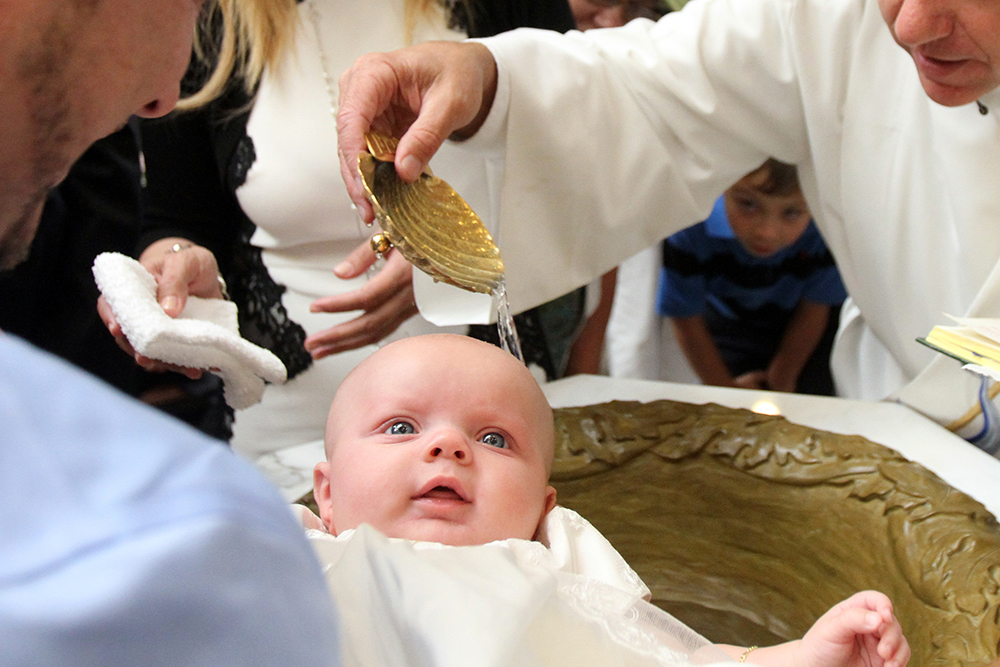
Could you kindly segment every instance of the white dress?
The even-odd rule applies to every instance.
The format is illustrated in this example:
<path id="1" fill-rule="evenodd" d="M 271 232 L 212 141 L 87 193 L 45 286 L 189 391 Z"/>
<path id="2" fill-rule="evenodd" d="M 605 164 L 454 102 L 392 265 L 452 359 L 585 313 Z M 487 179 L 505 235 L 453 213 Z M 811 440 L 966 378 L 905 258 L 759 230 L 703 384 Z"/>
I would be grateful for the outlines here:
<path id="1" fill-rule="evenodd" d="M 635 21 L 622 28 L 556 36 L 523 30 L 483 40 L 497 59 L 499 75 L 496 103 L 484 127 L 466 144 L 505 152 L 506 165 L 500 215 L 511 307 L 526 308 L 583 283 L 666 236 L 706 216 L 718 194 L 770 156 L 798 165 L 803 191 L 825 239 L 836 258 L 850 297 L 832 359 L 840 395 L 879 400 L 897 391 L 908 404 L 947 423 L 972 405 L 978 382 L 952 361 L 914 342 L 950 315 L 1000 316 L 1000 290 L 995 269 L 1000 253 L 1000 147 L 997 134 L 1000 92 L 994 91 L 980 100 L 990 109 L 985 116 L 972 104 L 946 109 L 925 95 L 910 57 L 893 41 L 874 0 L 699 0 L 657 22 Z"/>
<path id="2" fill-rule="evenodd" d="M 547 515 L 539 542 L 515 539 L 462 547 L 387 538 L 367 524 L 334 537 L 316 530 L 306 531 L 326 574 L 329 591 L 340 613 L 340 637 L 344 667 L 377 665 L 519 667 L 625 667 L 681 666 L 731 661 L 696 632 L 647 602 L 649 590 L 602 535 L 574 511 L 557 507 Z"/>
<path id="3" fill-rule="evenodd" d="M 364 227 L 352 207 L 339 173 L 335 120 L 324 74 L 324 65 L 336 91 L 338 75 L 364 53 L 404 47 L 403 0 L 310 0 L 298 4 L 299 15 L 294 47 L 276 71 L 265 71 L 247 126 L 257 156 L 237 194 L 241 206 L 258 228 L 250 242 L 264 249 L 263 258 L 273 279 L 288 288 L 281 301 L 291 318 L 310 335 L 358 316 L 358 312 L 339 314 L 309 312 L 309 305 L 318 298 L 356 290 L 365 284 L 367 276 L 342 281 L 331 272 L 354 248 L 377 231 Z M 235 450 L 254 459 L 265 453 L 322 439 L 330 402 L 343 377 L 377 346 L 366 347 L 324 358 L 283 386 L 268 386 L 261 403 L 237 413 L 232 444 Z M 432 164 L 435 172 L 445 178 L 484 215 L 490 206 L 479 193 L 487 181 L 488 159 L 463 156 L 461 149 L 452 149 Z M 413 41 L 462 39 L 465 35 L 446 29 L 443 12 L 436 25 L 418 24 Z M 389 340 L 439 329 L 417 316 L 405 323 Z M 435 287 L 463 298 L 464 292 L 443 285 Z M 321 39 L 322 54 L 317 40 L 317 28 Z"/>

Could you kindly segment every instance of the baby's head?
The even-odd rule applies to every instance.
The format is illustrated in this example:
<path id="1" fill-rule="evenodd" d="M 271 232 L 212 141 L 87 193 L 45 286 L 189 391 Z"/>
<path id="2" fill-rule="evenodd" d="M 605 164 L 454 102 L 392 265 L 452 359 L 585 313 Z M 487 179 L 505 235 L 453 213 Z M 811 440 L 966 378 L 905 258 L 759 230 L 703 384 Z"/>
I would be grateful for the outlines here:
<path id="1" fill-rule="evenodd" d="M 326 429 L 326 461 L 315 466 L 314 493 L 325 528 L 333 535 L 367 522 L 388 536 L 456 545 L 480 544 L 507 538 L 532 539 L 546 513 L 555 505 L 556 491 L 547 484 L 555 445 L 552 412 L 541 389 L 527 368 L 504 350 L 468 337 L 446 333 L 404 339 L 387 345 L 366 359 L 345 379 L 333 400 Z"/>
<path id="2" fill-rule="evenodd" d="M 809 226 L 811 215 L 801 190 L 795 166 L 780 162 L 772 158 L 767 160 L 762 166 L 746 175 L 725 192 L 724 198 L 727 217 L 736 238 L 749 253 L 758 257 L 768 257 L 793 244 L 799 239 Z"/>

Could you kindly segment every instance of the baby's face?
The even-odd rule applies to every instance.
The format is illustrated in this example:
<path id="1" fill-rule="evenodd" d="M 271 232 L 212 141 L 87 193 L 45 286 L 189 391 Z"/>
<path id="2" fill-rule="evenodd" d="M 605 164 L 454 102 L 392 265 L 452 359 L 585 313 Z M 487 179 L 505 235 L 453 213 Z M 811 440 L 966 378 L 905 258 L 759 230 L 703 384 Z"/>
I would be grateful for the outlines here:
<path id="1" fill-rule="evenodd" d="M 466 337 L 441 335 L 405 339 L 382 349 L 347 379 L 332 406 L 327 429 L 328 461 L 317 465 L 315 491 L 322 518 L 332 534 L 367 523 L 389 536 L 459 545 L 479 544 L 506 538 L 532 539 L 544 515 L 555 504 L 555 491 L 546 484 L 554 436 L 551 410 L 530 373 L 508 353 Z"/>

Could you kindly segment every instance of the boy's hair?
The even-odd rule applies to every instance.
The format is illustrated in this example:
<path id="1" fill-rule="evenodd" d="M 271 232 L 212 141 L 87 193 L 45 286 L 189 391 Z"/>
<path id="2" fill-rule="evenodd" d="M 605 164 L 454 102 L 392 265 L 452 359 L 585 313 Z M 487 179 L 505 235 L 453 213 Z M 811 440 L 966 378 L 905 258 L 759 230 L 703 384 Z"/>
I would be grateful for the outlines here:
<path id="1" fill-rule="evenodd" d="M 774 196 L 784 196 L 796 193 L 801 190 L 797 174 L 797 168 L 793 165 L 782 162 L 770 157 L 764 164 L 749 175 L 755 175 L 766 170 L 769 177 L 757 188 L 764 194 Z"/>

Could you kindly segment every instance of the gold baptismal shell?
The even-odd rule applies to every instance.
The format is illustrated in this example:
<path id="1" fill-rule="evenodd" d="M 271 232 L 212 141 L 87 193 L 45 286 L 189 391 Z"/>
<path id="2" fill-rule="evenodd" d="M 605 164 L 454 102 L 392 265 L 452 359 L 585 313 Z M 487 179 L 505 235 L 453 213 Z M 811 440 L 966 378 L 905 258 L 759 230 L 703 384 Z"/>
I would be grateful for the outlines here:
<path id="1" fill-rule="evenodd" d="M 373 206 L 379 224 L 394 246 L 410 262 L 433 277 L 473 292 L 492 293 L 498 286 L 505 271 L 497 246 L 482 221 L 456 191 L 443 180 L 428 172 L 424 173 L 411 185 L 398 178 L 393 162 L 397 139 L 374 132 L 365 135 L 370 153 L 359 153 L 358 164 L 367 195 Z"/>

